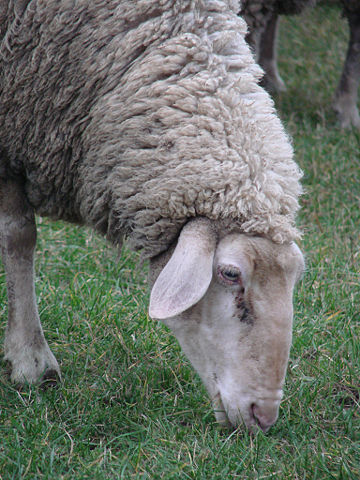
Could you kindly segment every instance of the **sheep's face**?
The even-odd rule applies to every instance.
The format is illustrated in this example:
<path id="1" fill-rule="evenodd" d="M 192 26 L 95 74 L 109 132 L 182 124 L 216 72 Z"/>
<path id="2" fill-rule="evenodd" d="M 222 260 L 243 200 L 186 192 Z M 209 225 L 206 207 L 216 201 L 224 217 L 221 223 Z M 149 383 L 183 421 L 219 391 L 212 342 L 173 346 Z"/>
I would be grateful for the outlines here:
<path id="1" fill-rule="evenodd" d="M 160 258 L 151 263 L 155 276 L 161 270 L 152 291 L 150 305 L 150 315 L 163 321 L 173 331 L 187 356 L 202 379 L 212 399 L 217 420 L 221 423 L 236 427 L 243 422 L 252 430 L 259 426 L 265 431 L 276 421 L 284 382 L 292 336 L 292 295 L 294 286 L 304 270 L 304 262 L 301 252 L 295 244 L 279 245 L 260 237 L 252 237 L 242 234 L 229 234 L 217 242 L 206 221 L 193 221 L 184 228 L 177 245 L 168 263 L 161 271 L 164 259 Z"/>

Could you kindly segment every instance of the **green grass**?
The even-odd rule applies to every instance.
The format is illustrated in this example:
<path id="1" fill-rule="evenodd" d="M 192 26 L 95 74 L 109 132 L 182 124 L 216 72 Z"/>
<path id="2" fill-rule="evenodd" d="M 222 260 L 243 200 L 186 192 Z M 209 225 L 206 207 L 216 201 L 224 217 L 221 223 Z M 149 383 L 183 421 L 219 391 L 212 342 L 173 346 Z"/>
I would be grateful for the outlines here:
<path id="1" fill-rule="evenodd" d="M 39 220 L 36 288 L 43 325 L 49 344 L 61 364 L 63 381 L 59 388 L 46 390 L 28 386 L 18 391 L 9 382 L 5 363 L 0 368 L 0 479 L 234 479 L 319 480 L 360 478 L 359 420 L 360 294 L 359 273 L 360 191 L 359 132 L 338 130 L 330 104 L 339 75 L 347 43 L 347 27 L 337 10 L 321 7 L 301 17 L 286 18 L 282 24 L 280 43 L 280 70 L 289 90 L 276 98 L 276 104 L 289 132 L 293 137 L 297 160 L 303 169 L 305 190 L 299 222 L 305 233 L 301 245 L 307 256 L 307 272 L 296 293 L 294 335 L 285 393 L 278 422 L 266 436 L 260 433 L 253 437 L 241 430 L 235 432 L 223 431 L 217 425 L 205 390 L 173 338 L 161 324 L 150 320 L 147 315 L 148 294 L 146 267 L 138 267 L 138 257 L 126 251 L 119 258 L 114 250 L 88 230 Z M 1 338 L 5 327 L 6 309 L 4 272 L 0 270 L 0 312 L 3 319 Z"/>

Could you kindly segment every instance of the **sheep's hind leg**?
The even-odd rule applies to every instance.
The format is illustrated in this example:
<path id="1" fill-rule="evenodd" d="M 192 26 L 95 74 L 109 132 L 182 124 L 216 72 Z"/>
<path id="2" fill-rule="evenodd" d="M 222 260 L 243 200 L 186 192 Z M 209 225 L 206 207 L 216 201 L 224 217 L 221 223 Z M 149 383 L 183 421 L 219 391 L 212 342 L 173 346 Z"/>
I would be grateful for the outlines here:
<path id="1" fill-rule="evenodd" d="M 41 325 L 36 302 L 34 282 L 34 254 L 36 239 L 36 230 L 34 214 L 27 201 L 21 186 L 13 181 L 0 179 L 0 243 L 5 270 L 8 296 L 8 323 L 5 336 L 5 359 L 11 363 L 12 368 L 11 379 L 16 383 L 33 383 L 40 382 L 53 383 L 60 375 L 59 366 L 45 339 Z"/>
<path id="2" fill-rule="evenodd" d="M 277 39 L 279 24 L 279 17 L 275 12 L 267 21 L 265 29 L 262 33 L 259 45 L 259 49 L 258 62 L 265 72 L 265 75 L 262 81 L 262 85 L 270 92 L 281 92 L 286 90 L 286 87 L 279 73 L 277 63 Z"/>
<path id="3" fill-rule="evenodd" d="M 345 10 L 345 14 L 348 20 L 350 31 L 350 36 L 347 54 L 341 78 L 336 92 L 334 104 L 334 109 L 338 115 L 341 127 L 345 128 L 353 126 L 360 129 L 360 117 L 357 107 L 358 89 L 360 77 L 360 8 L 353 12 Z"/>

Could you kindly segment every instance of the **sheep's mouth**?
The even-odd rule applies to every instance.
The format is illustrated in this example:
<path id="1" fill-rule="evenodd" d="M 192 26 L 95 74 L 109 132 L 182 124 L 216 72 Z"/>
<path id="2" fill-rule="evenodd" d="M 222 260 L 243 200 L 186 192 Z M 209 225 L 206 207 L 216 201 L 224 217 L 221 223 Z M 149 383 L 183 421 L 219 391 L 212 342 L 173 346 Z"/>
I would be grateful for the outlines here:
<path id="1" fill-rule="evenodd" d="M 251 433 L 256 433 L 260 427 L 260 425 L 257 420 L 253 413 L 253 404 L 250 408 L 248 421 L 246 422 L 239 412 L 239 422 L 233 423 L 230 419 L 224 406 L 221 395 L 219 391 L 213 398 L 212 403 L 216 419 L 219 424 L 227 428 L 232 429 L 236 429 L 242 425 L 247 427 Z"/>
<path id="2" fill-rule="evenodd" d="M 218 423 L 223 426 L 229 428 L 234 428 L 227 414 L 224 406 L 222 400 L 220 392 L 219 392 L 213 397 L 212 401 L 213 409 L 214 409 L 215 417 Z"/>

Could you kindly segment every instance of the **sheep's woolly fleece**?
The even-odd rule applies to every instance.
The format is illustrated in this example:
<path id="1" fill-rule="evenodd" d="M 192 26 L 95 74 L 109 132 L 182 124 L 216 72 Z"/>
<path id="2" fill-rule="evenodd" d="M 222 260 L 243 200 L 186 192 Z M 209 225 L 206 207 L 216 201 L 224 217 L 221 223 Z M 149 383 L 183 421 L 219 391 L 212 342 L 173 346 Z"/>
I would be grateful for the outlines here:
<path id="1" fill-rule="evenodd" d="M 235 230 L 265 236 L 279 243 L 292 241 L 298 234 L 294 221 L 301 189 L 299 181 L 301 173 L 294 161 L 292 147 L 268 95 L 258 84 L 261 74 L 244 40 L 247 25 L 238 15 L 239 3 L 232 0 L 140 0 L 136 1 L 86 0 L 8 0 L 0 3 L 1 39 L 0 143 L 2 148 L 0 173 L 24 179 L 27 198 L 39 214 L 91 225 L 117 244 L 125 234 L 132 248 L 143 249 L 145 256 L 153 256 L 168 248 L 190 217 L 203 216 L 213 220 L 219 231 Z"/>

